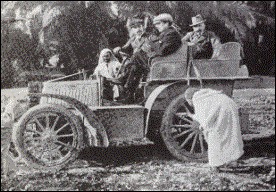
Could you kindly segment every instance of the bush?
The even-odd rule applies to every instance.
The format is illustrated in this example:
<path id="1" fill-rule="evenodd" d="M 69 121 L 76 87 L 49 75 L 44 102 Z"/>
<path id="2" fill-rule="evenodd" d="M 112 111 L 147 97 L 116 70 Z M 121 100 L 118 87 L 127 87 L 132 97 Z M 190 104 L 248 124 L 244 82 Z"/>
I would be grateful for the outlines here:
<path id="1" fill-rule="evenodd" d="M 12 65 L 11 66 L 11 62 L 7 61 L 1 61 L 1 89 L 4 88 L 9 88 L 13 87 L 13 86 L 15 82 L 14 78 L 15 76 L 15 71 Z"/>

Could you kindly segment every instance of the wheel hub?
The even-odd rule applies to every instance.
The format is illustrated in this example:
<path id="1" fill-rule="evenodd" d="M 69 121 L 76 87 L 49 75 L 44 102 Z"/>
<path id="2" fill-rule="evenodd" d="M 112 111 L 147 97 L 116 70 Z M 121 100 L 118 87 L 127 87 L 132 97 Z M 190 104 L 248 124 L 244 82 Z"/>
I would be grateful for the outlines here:
<path id="1" fill-rule="evenodd" d="M 200 127 L 200 123 L 194 119 L 193 118 L 193 122 L 191 124 L 191 129 L 193 129 L 193 130 L 196 134 L 200 134 L 201 132 Z"/>
<path id="2" fill-rule="evenodd" d="M 48 143 L 53 143 L 56 139 L 56 135 L 55 131 L 54 131 L 50 129 L 47 129 L 43 132 L 44 136 L 43 135 L 42 140 Z"/>
<path id="3" fill-rule="evenodd" d="M 167 108 L 164 114 L 162 121 L 162 125 L 161 134 L 165 144 L 167 148 L 171 153 L 174 156 L 181 160 L 188 161 L 194 160 L 197 161 L 207 161 L 207 152 L 208 146 L 205 140 L 204 141 L 204 136 L 202 132 L 202 127 L 199 122 L 195 120 L 193 116 L 193 112 L 190 107 L 187 107 L 185 103 L 185 99 L 184 95 L 181 95 L 173 101 Z"/>

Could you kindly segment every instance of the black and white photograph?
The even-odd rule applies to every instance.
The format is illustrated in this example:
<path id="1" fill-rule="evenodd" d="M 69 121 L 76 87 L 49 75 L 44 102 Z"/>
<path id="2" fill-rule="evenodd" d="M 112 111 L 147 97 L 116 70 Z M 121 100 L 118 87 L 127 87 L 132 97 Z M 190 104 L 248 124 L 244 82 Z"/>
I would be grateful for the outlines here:
<path id="1" fill-rule="evenodd" d="M 275 1 L 1 1 L 1 191 L 275 191 Z"/>

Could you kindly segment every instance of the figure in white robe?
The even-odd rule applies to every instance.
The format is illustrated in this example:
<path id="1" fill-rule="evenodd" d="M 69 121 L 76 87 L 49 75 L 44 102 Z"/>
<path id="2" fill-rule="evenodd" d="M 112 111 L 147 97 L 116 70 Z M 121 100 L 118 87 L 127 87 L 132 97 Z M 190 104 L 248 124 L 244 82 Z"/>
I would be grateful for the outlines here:
<path id="1" fill-rule="evenodd" d="M 218 167 L 222 165 L 225 165 L 240 158 L 244 152 L 243 148 L 243 144 L 240 125 L 239 119 L 238 108 L 237 104 L 229 97 L 220 91 L 209 89 L 202 89 L 198 90 L 194 90 L 191 97 L 195 112 L 193 116 L 194 119 L 199 122 L 203 129 L 203 133 L 205 138 L 208 145 L 208 154 L 209 166 L 214 167 Z"/>
<path id="2" fill-rule="evenodd" d="M 108 78 L 115 78 L 121 66 L 121 64 L 118 60 L 114 55 L 111 50 L 106 48 L 107 49 L 103 49 L 100 54 L 98 64 L 94 71 L 93 75 L 100 76 L 98 75 Z"/>
<path id="3" fill-rule="evenodd" d="M 97 76 L 97 79 L 100 75 L 101 76 L 108 78 L 116 78 L 120 69 L 121 65 L 121 64 L 118 60 L 114 55 L 111 50 L 106 48 L 102 50 L 99 57 L 99 61 L 97 66 L 95 70 L 94 71 L 93 75 Z M 114 100 L 119 97 L 119 89 L 118 85 L 114 85 L 112 89 L 113 91 L 113 98 Z"/>

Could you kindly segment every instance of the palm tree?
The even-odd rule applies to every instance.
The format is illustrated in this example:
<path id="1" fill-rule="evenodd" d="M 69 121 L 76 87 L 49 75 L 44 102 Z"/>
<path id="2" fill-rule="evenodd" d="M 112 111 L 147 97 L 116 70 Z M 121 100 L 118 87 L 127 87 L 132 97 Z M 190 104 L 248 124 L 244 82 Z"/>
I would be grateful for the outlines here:
<path id="1" fill-rule="evenodd" d="M 189 26 L 191 17 L 200 14 L 207 19 L 207 27 L 214 32 L 221 38 L 222 42 L 235 41 L 240 42 L 243 46 L 245 54 L 245 62 L 249 67 L 251 71 L 251 74 L 265 74 L 265 71 L 254 71 L 256 67 L 256 56 L 251 55 L 258 52 L 257 44 L 259 36 L 263 34 L 267 40 L 269 39 L 271 47 L 269 48 L 273 54 L 267 64 L 271 69 L 275 54 L 273 53 L 274 47 L 274 38 L 275 22 L 275 1 L 264 1 L 266 2 L 258 1 L 251 2 L 243 1 L 186 1 L 137 1 L 133 2 L 123 1 L 118 2 L 115 2 L 118 8 L 122 18 L 134 14 L 138 10 L 146 11 L 156 15 L 165 12 L 172 14 L 177 24 L 182 30 L 183 35 L 184 34 L 192 29 Z"/>
<path id="2" fill-rule="evenodd" d="M 22 22 L 22 27 L 17 30 L 18 31 L 29 36 L 23 44 L 31 48 L 32 53 L 26 53 L 22 48 L 21 53 L 14 54 L 14 57 L 7 56 L 12 50 L 16 50 L 19 44 L 16 42 L 10 42 L 8 43 L 11 50 L 4 48 L 1 52 L 1 60 L 8 59 L 9 63 L 15 59 L 24 59 L 24 65 L 28 66 L 34 63 L 40 63 L 36 60 L 40 57 L 45 57 L 46 60 L 49 55 L 51 46 L 53 42 L 58 45 L 59 50 L 61 54 L 61 59 L 66 66 L 65 73 L 72 73 L 82 68 L 93 68 L 96 64 L 96 56 L 101 48 L 108 46 L 109 42 L 107 37 L 110 32 L 109 28 L 114 22 L 116 18 L 112 17 L 110 9 L 110 2 L 87 2 L 83 1 L 73 2 L 61 2 L 63 1 L 45 2 L 38 1 L 34 2 L 1 2 L 1 16 L 6 17 L 23 17 L 30 18 L 31 22 Z M 11 35 L 15 35 L 15 27 L 13 26 L 9 29 Z M 31 58 L 25 56 L 28 55 L 34 56 Z M 3 33 L 1 29 L 1 38 Z M 116 31 L 113 27 L 113 32 Z M 23 54 L 22 58 L 19 57 Z M 31 41 L 31 47 L 29 45 Z"/>
<path id="3" fill-rule="evenodd" d="M 18 25 L 14 25 L 9 28 L 9 36 L 13 36 L 14 41 L 7 41 L 2 38 L 6 36 L 5 31 L 2 27 L 4 24 L 1 19 L 1 48 L 1 61 L 6 60 L 9 64 L 13 60 L 17 59 L 22 60 L 22 67 L 26 70 L 34 70 L 40 67 L 39 60 L 42 55 L 46 59 L 50 52 L 51 43 L 57 42 L 61 55 L 61 59 L 66 66 L 66 73 L 72 73 L 82 68 L 91 69 L 95 68 L 98 54 L 102 48 L 107 47 L 112 48 L 122 44 L 127 41 L 127 33 L 124 26 L 127 18 L 137 13 L 136 11 L 145 12 L 151 15 L 156 15 L 163 12 L 171 13 L 175 19 L 176 24 L 179 26 L 183 34 L 192 29 L 189 26 L 191 17 L 200 13 L 207 19 L 207 26 L 221 37 L 223 42 L 232 41 L 237 41 L 243 44 L 248 65 L 253 70 L 255 65 L 253 60 L 249 61 L 250 58 L 255 58 L 247 54 L 257 52 L 256 46 L 260 35 L 267 37 L 272 34 L 274 36 L 275 21 L 274 17 L 275 13 L 275 1 L 255 1 L 251 2 L 247 1 L 210 1 L 206 2 L 200 1 L 113 1 L 106 2 L 90 1 L 48 1 L 44 2 L 40 1 L 1 1 L 1 18 L 28 18 L 30 20 L 20 21 Z M 21 42 L 20 45 L 17 44 L 19 38 Z M 270 42 L 275 40 L 270 38 Z M 270 57 L 275 57 L 275 53 Z M 11 67 L 5 67 L 6 70 Z"/>
<path id="4" fill-rule="evenodd" d="M 189 30 L 188 26 L 190 22 L 190 18 L 196 14 L 200 14 L 212 23 L 219 23 L 224 25 L 224 28 L 231 30 L 237 40 L 241 39 L 244 40 L 251 38 L 249 30 L 255 28 L 259 20 L 263 20 L 269 25 L 274 27 L 275 23 L 275 19 L 270 14 L 266 14 L 264 7 L 261 12 L 255 9 L 246 3 L 242 3 L 242 4 L 237 1 L 135 1 L 131 2 L 125 1 L 120 1 L 115 3 L 123 16 L 129 16 L 140 10 L 146 11 L 150 12 L 155 15 L 159 14 L 163 12 L 167 12 L 171 13 L 174 17 L 177 24 L 182 27 L 183 30 Z M 276 9 L 272 7 L 274 7 L 274 3 L 271 3 L 271 9 Z"/>

